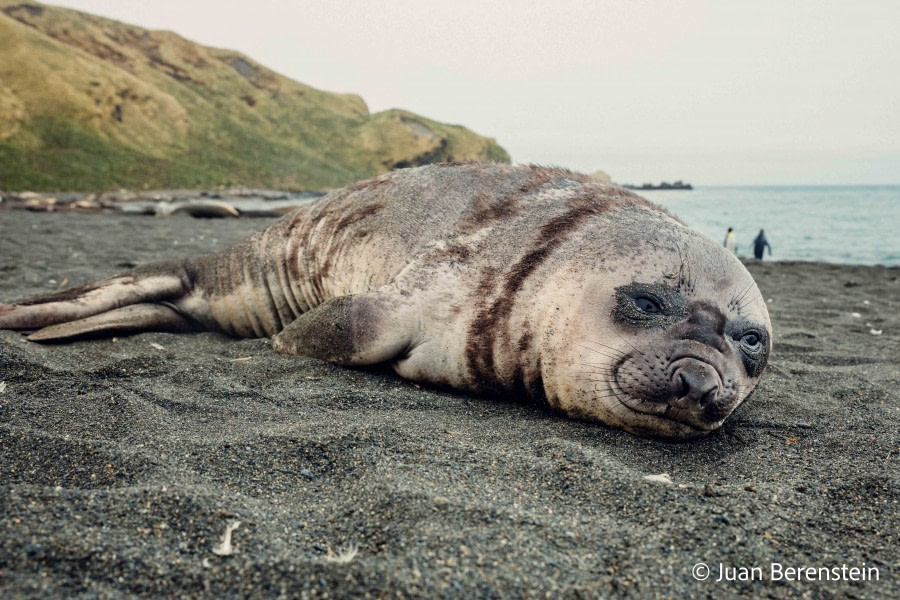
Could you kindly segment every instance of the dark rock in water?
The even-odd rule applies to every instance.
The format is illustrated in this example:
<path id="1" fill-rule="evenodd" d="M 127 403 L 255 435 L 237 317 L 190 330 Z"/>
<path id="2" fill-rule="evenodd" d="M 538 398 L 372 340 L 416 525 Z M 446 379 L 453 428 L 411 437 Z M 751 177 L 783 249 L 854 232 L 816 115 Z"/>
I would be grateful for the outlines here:
<path id="1" fill-rule="evenodd" d="M 626 189 L 641 190 L 692 190 L 693 186 L 689 183 L 685 183 L 679 179 L 673 183 L 669 183 L 664 181 L 657 185 L 650 183 L 645 183 L 640 186 L 638 186 L 631 184 L 622 184 Z"/>

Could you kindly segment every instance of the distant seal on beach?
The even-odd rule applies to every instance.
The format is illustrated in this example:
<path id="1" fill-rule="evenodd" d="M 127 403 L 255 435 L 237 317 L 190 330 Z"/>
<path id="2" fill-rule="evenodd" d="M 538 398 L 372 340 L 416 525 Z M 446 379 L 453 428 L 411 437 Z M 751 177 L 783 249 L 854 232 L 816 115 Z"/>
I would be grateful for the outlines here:
<path id="1" fill-rule="evenodd" d="M 639 434 L 683 439 L 714 431 L 757 385 L 771 349 L 771 326 L 765 303 L 751 275 L 731 253 L 634 193 L 564 169 L 471 163 L 439 165 L 401 170 L 337 190 L 218 254 L 141 266 L 124 275 L 0 307 L 0 329 L 36 330 L 28 339 L 41 342 L 146 331 L 215 330 L 242 337 L 272 336 L 276 352 L 312 356 L 345 366 L 389 362 L 397 373 L 408 380 L 481 394 L 525 398 L 554 407 L 575 418 L 597 421 Z"/>
<path id="2" fill-rule="evenodd" d="M 162 217 L 170 216 L 178 212 L 184 212 L 196 218 L 218 218 L 241 217 L 241 212 L 226 202 L 215 200 L 202 199 L 168 204 L 163 202 L 157 204 L 155 208 L 155 215 Z"/>

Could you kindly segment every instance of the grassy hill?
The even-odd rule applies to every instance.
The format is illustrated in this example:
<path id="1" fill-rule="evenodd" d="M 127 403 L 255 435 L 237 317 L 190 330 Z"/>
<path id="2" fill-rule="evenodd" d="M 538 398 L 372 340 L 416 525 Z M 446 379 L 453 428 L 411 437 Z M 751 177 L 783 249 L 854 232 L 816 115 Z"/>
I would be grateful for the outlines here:
<path id="1" fill-rule="evenodd" d="M 459 126 L 439 123 L 399 109 L 371 114 L 360 96 L 325 92 L 280 76 L 237 52 L 200 46 L 170 32 L 147 30 L 87 14 L 31 2 L 0 0 L 0 189 L 91 190 L 125 187 L 205 187 L 219 185 L 246 185 L 293 189 L 319 189 L 336 187 L 398 167 L 448 160 L 491 160 L 509 162 L 508 154 L 494 141 Z"/>

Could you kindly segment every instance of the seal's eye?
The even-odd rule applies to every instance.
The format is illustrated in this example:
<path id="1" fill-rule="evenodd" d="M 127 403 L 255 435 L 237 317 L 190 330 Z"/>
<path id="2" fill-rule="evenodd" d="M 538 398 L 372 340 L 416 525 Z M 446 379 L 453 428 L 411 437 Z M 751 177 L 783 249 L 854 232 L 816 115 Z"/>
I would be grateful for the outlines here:
<path id="1" fill-rule="evenodd" d="M 750 331 L 743 334 L 744 335 L 740 338 L 740 342 L 749 352 L 758 352 L 761 348 L 761 340 L 759 334 L 753 331 Z"/>
<path id="2" fill-rule="evenodd" d="M 662 312 L 659 303 L 650 297 L 644 296 L 639 296 L 633 299 L 637 308 L 641 311 L 648 314 L 658 314 Z"/>

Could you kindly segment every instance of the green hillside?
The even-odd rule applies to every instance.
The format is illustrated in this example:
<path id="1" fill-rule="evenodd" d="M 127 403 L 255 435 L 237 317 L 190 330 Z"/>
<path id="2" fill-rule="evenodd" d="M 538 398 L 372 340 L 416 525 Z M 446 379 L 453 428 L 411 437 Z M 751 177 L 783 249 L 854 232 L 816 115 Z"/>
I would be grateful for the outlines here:
<path id="1" fill-rule="evenodd" d="M 490 160 L 508 162 L 510 157 L 493 139 L 482 137 L 461 126 L 442 124 L 399 109 L 371 114 L 360 96 L 325 92 L 282 77 L 237 52 L 200 46 L 170 32 L 147 30 L 79 12 L 39 4 L 0 0 L 0 189 L 84 190 L 244 185 L 291 189 L 333 188 L 395 168 L 448 160 Z"/>

